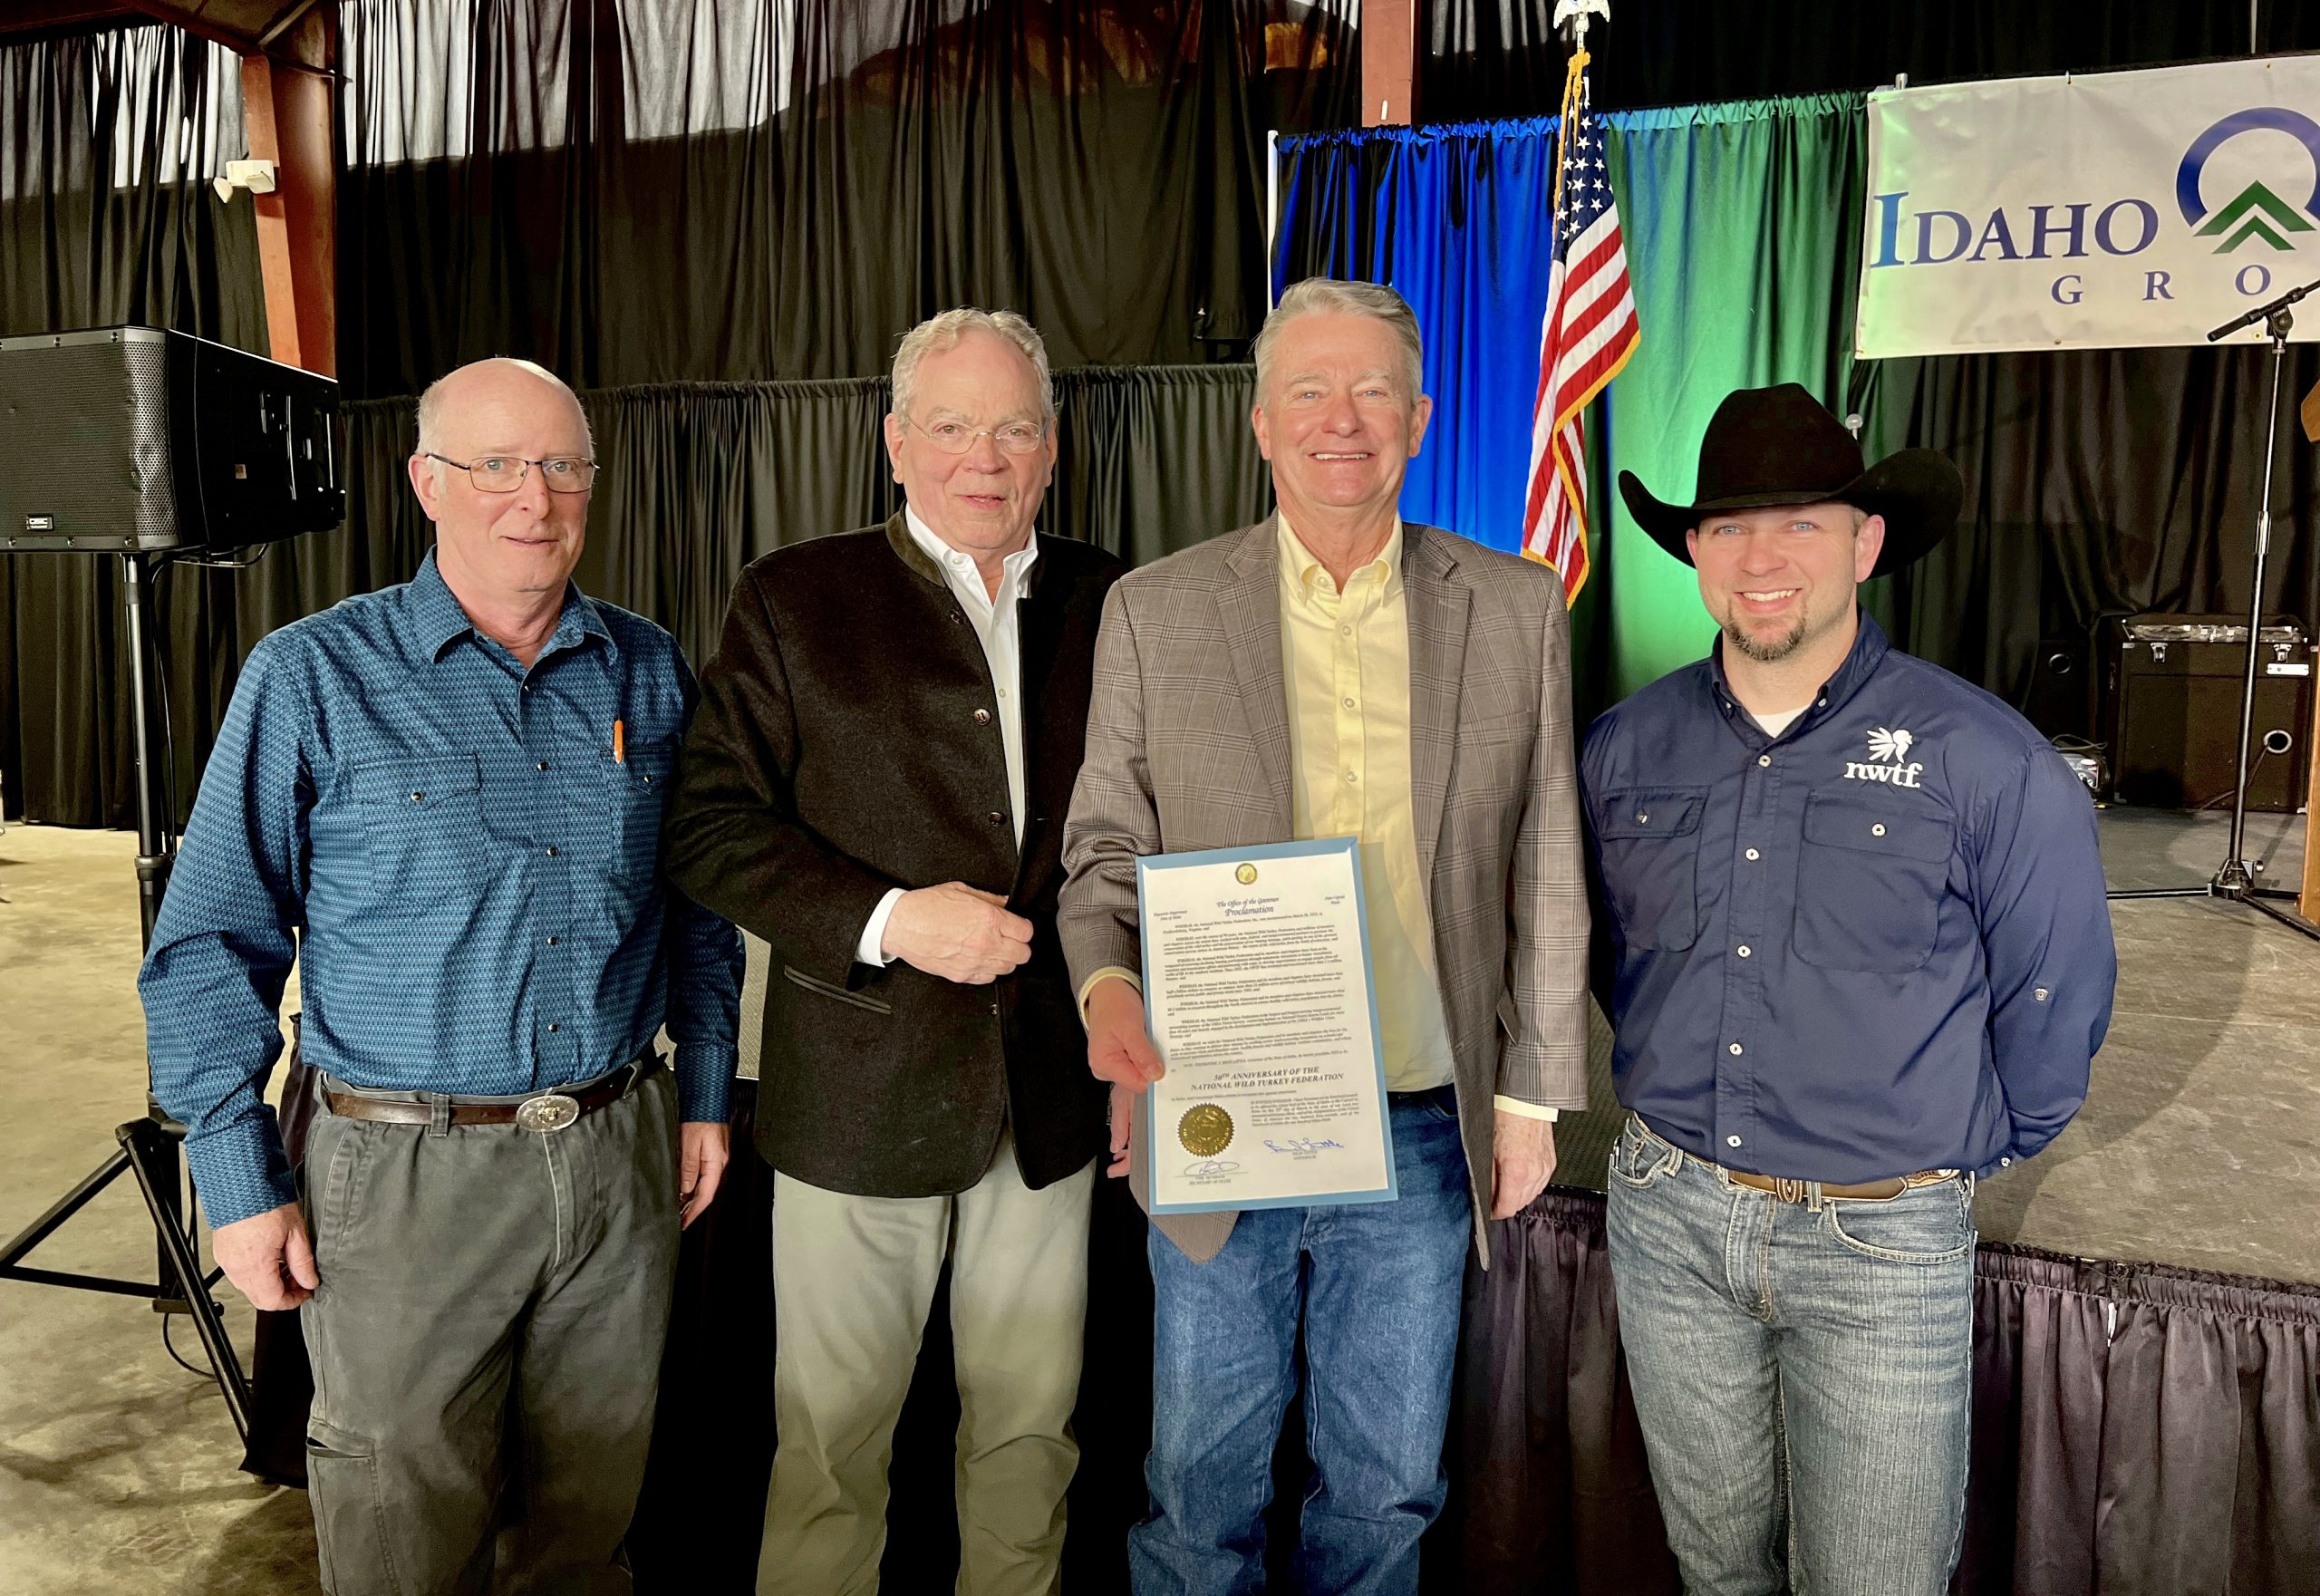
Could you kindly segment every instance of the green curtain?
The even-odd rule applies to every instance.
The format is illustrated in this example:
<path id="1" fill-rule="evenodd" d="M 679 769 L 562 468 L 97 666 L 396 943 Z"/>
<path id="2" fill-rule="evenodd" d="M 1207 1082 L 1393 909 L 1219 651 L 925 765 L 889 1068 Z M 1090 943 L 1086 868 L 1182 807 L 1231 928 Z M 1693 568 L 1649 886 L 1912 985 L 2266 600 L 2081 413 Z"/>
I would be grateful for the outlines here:
<path id="1" fill-rule="evenodd" d="M 1655 547 L 1619 507 L 1614 475 L 1629 468 L 1663 498 L 1689 498 L 1700 434 L 1716 406 L 1731 389 L 1796 380 L 1846 415 L 1852 320 L 1867 134 L 1863 94 L 1813 95 L 1607 114 L 1603 121 L 1641 333 L 1640 348 L 1589 417 L 1590 577 L 1574 609 L 1575 700 L 1585 715 L 1703 653 L 1712 634 L 1689 570 Z M 1284 140 L 1277 284 L 1317 275 L 1390 282 L 1414 306 L 1425 341 L 1435 421 L 1404 488 L 1403 510 L 1501 548 L 1519 544 L 1540 324 L 1549 285 L 1545 228 L 1559 124 L 1543 119 L 1327 134 Z"/>
<path id="2" fill-rule="evenodd" d="M 1866 152 L 1864 95 L 1822 94 L 1614 114 L 1605 118 L 1642 339 L 1640 347 L 1601 402 L 1592 499 L 1597 577 L 1579 601 L 1581 614 L 1597 605 L 1595 643 L 1610 702 L 1704 654 L 1713 635 L 1691 569 L 1664 554 L 1629 516 L 1616 488 L 1616 471 L 1630 469 L 1660 498 L 1687 503 L 1695 485 L 1699 439 L 1716 405 L 1732 389 L 1800 382 L 1842 416 L 1863 405 L 1849 392 Z M 1878 612 L 1883 594 L 1869 594 L 1868 606 Z"/>

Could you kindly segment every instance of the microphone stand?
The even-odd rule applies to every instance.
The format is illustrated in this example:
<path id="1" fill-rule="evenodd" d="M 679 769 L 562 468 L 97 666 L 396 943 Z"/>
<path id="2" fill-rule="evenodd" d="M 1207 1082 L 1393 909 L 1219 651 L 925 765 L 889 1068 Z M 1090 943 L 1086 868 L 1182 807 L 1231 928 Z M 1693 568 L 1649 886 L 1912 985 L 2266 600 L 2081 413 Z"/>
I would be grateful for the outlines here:
<path id="1" fill-rule="evenodd" d="M 2292 306 L 2320 286 L 2316 280 L 2249 310 L 2206 334 L 2210 343 L 2260 322 L 2266 326 L 2272 360 L 2262 484 L 2254 548 L 2252 591 L 2230 827 L 2226 860 L 2204 886 L 2115 891 L 2106 894 L 2112 899 L 2218 897 L 2250 907 L 2309 937 L 2320 941 L 2320 926 L 2267 900 L 2296 898 L 2296 892 L 2257 885 L 2245 856 L 2246 811 L 2257 668 L 2261 642 L 2264 584 L 2271 530 L 2270 503 L 2275 469 L 2279 408 L 2287 335 L 2293 325 Z"/>

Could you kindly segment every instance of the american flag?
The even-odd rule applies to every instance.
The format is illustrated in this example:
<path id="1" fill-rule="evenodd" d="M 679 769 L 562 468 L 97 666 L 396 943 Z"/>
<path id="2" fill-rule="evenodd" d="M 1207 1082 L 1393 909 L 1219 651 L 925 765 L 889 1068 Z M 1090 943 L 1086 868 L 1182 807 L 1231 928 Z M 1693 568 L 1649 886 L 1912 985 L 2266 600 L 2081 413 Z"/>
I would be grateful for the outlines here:
<path id="1" fill-rule="evenodd" d="M 1639 330 L 1600 123 L 1587 110 L 1586 52 L 1574 54 L 1565 89 L 1555 189 L 1550 287 L 1543 321 L 1522 548 L 1524 555 L 1554 566 L 1563 578 L 1567 599 L 1575 599 L 1588 576 L 1584 407 L 1618 374 L 1639 343 Z"/>

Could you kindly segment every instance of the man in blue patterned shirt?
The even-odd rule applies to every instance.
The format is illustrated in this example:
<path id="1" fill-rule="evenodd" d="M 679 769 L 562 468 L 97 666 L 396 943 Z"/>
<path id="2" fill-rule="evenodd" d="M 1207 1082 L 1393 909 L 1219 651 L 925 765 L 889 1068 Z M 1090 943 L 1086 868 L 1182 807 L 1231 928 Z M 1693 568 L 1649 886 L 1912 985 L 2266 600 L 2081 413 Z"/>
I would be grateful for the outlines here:
<path id="1" fill-rule="evenodd" d="M 1625 473 L 1620 486 L 1638 524 L 1696 573 L 1720 636 L 1713 654 L 1638 692 L 1595 722 L 1581 757 L 1583 806 L 1607 936 L 1598 988 L 1614 1028 L 1613 1082 L 1631 1117 L 1610 1163 L 1607 1234 L 1628 1369 L 1670 1542 L 1693 1596 L 1940 1596 L 1957 1560 L 1962 1523 L 1973 1348 L 1974 1183 L 2040 1152 L 2078 1111 L 2111 1012 L 2115 962 L 2091 803 L 2059 756 L 2019 714 L 1986 692 L 1893 648 L 1855 600 L 1858 583 L 1912 562 L 1950 530 L 1962 498 L 1957 468 L 1932 450 L 1904 450 L 1864 472 L 1859 444 L 1803 387 L 1788 384 L 1730 394 L 1706 428 L 1693 503 L 1663 504 Z"/>
<path id="2" fill-rule="evenodd" d="M 661 813 L 696 687 L 674 641 L 649 621 L 583 595 L 573 584 L 595 469 L 586 421 L 568 387 L 530 363 L 496 359 L 454 371 L 422 397 L 410 479 L 439 537 L 414 579 L 281 629 L 252 651 L 210 759 L 141 977 L 156 1094 L 188 1127 L 188 1160 L 227 1276 L 261 1309 L 301 1309 L 316 1387 L 308 1433 L 309 1476 L 325 1585 L 334 1592 L 626 1590 L 619 1550 L 643 1475 L 681 1227 L 707 1207 L 725 1166 L 741 953 L 734 929 L 665 888 L 660 866 Z M 301 968 L 301 1056 L 319 1075 L 302 1169 L 292 1170 L 262 1088 L 281 1048 L 276 1011 L 294 961 Z M 674 1045 L 674 1080 L 653 1049 L 664 1022 Z"/>

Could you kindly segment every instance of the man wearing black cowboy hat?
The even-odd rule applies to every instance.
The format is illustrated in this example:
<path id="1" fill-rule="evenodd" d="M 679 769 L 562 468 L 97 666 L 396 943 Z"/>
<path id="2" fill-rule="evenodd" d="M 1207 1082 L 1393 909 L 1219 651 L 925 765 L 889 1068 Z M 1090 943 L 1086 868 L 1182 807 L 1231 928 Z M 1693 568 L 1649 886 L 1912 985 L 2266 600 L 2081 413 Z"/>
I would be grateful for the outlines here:
<path id="1" fill-rule="evenodd" d="M 1619 486 L 1635 519 L 1669 553 L 1693 565 L 1720 636 L 1710 656 L 1640 691 L 1594 723 L 1581 761 L 1584 805 L 1606 937 L 1596 986 L 1615 1027 L 1614 1080 L 1630 1117 L 1610 1163 L 1608 1229 L 1623 1340 L 1659 1502 L 1691 1596 L 1749 1596 L 1808 1586 L 1816 1596 L 1935 1596 L 1947 1588 L 1962 1528 L 1972 1348 L 1973 1184 L 2039 1152 L 2078 1110 L 2110 1013 L 2115 963 L 2090 802 L 2062 760 L 2022 717 L 1986 692 L 1894 649 L 1855 602 L 1858 583 L 1915 560 L 1948 533 L 1962 499 L 1957 469 L 1935 452 L 1906 450 L 1866 471 L 1851 436 L 1800 386 L 1730 394 L 1704 437 L 1695 503 L 1664 504 L 1625 472 Z"/>

